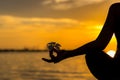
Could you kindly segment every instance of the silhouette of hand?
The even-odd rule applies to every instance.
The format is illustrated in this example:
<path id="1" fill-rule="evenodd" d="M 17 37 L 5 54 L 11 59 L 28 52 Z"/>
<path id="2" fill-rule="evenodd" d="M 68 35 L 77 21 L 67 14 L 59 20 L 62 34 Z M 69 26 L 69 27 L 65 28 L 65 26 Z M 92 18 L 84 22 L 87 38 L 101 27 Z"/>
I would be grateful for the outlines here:
<path id="1" fill-rule="evenodd" d="M 42 60 L 43 60 L 49 63 L 53 62 L 56 63 L 62 60 L 63 54 L 65 51 L 64 50 L 60 50 L 61 45 L 59 43 L 53 42 L 51 42 L 47 44 L 47 47 L 49 51 L 49 55 L 51 59 L 42 58 Z M 54 53 L 55 51 L 56 55 Z"/>
<path id="2" fill-rule="evenodd" d="M 64 59 L 65 57 L 64 58 L 66 51 L 64 50 L 60 50 L 52 49 L 54 50 L 50 51 L 49 52 L 50 59 L 42 58 L 42 60 L 49 63 L 54 62 L 52 63 L 57 63 Z M 56 54 L 55 56 L 53 52 L 57 53 Z"/>

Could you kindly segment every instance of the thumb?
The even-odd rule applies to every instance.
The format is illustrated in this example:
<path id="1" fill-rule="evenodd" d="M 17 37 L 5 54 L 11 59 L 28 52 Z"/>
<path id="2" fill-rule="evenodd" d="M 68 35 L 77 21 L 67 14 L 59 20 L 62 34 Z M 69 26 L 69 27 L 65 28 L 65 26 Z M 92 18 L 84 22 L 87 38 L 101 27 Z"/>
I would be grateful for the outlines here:
<path id="1" fill-rule="evenodd" d="M 42 60 L 49 63 L 53 62 L 53 60 L 51 59 L 42 58 Z"/>

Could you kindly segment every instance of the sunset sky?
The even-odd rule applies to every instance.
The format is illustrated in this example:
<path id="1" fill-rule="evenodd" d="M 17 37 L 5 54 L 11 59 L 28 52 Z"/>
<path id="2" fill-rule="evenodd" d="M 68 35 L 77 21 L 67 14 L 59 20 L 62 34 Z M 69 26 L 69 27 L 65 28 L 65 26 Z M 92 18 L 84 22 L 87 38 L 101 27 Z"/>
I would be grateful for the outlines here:
<path id="1" fill-rule="evenodd" d="M 10 48 L 15 48 L 20 49 L 25 47 L 30 48 L 45 49 L 48 42 L 54 41 L 60 43 L 64 49 L 73 49 L 78 47 L 97 38 L 98 35 L 105 21 L 109 6 L 113 3 L 120 1 L 118 0 L 0 0 L 0 49 Z M 114 51 L 115 47 L 116 43 L 115 44 L 115 39 L 112 39 L 111 44 L 107 46 L 109 47 L 106 49 L 113 49 Z"/>

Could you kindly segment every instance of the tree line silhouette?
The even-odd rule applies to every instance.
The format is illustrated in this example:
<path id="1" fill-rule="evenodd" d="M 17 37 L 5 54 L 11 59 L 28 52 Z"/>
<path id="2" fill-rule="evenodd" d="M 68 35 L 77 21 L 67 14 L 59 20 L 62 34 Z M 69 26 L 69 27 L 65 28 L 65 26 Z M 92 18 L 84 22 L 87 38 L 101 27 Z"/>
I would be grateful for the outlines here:
<path id="1" fill-rule="evenodd" d="M 45 49 L 34 49 L 24 48 L 22 49 L 0 49 L 0 52 L 45 52 L 49 50 Z"/>

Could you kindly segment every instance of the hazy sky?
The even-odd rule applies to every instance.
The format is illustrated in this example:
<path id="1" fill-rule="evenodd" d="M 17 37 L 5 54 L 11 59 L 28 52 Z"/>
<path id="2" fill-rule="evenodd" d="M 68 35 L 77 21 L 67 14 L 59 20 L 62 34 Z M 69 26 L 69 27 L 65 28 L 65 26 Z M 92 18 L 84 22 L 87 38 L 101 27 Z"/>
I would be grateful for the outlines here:
<path id="1" fill-rule="evenodd" d="M 21 48 L 25 47 L 32 48 L 37 48 L 42 49 L 46 48 L 46 44 L 51 41 L 55 41 L 61 43 L 63 48 L 68 49 L 72 49 L 77 47 L 87 42 L 91 41 L 95 39 L 99 33 L 105 20 L 108 10 L 109 6 L 113 3 L 118 1 L 120 0 L 0 0 L 0 48 Z M 113 42 L 115 41 L 114 39 Z"/>

